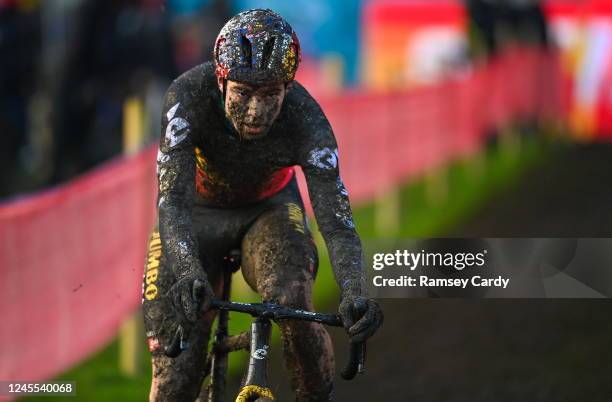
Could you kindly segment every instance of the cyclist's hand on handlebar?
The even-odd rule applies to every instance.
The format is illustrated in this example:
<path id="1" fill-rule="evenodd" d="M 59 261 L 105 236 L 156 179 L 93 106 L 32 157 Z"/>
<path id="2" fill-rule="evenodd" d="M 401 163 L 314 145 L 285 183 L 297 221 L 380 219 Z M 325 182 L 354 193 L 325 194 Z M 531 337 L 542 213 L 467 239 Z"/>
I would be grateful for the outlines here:
<path id="1" fill-rule="evenodd" d="M 359 296 L 348 295 L 343 295 L 339 308 L 339 313 L 352 343 L 359 343 L 363 342 L 374 334 L 383 323 L 384 317 L 381 309 L 379 305 L 374 299 L 370 299 Z"/>
<path id="2" fill-rule="evenodd" d="M 176 320 L 173 325 L 169 330 L 170 336 L 169 343 L 163 346 L 166 356 L 174 358 L 189 347 L 189 337 L 193 326 L 203 312 L 207 310 L 214 296 L 214 293 L 206 277 L 205 272 L 195 272 L 182 276 L 170 289 L 170 295 L 176 314 Z"/>
<path id="3" fill-rule="evenodd" d="M 196 322 L 203 312 L 209 308 L 211 302 L 214 297 L 214 293 L 204 272 L 200 272 L 196 271 L 182 277 L 174 284 L 170 290 L 173 304 L 178 316 L 181 317 L 181 321 Z M 189 323 L 184 322 L 185 326 Z"/>

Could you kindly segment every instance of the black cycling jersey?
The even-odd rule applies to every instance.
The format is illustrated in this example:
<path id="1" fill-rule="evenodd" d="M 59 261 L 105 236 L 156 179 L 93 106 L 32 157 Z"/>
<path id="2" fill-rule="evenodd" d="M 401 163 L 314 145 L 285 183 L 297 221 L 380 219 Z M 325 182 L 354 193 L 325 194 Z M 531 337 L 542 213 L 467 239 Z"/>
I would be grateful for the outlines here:
<path id="1" fill-rule="evenodd" d="M 355 230 L 347 192 L 339 174 L 337 145 L 330 125 L 318 104 L 300 84 L 295 82 L 289 85 L 280 113 L 267 135 L 253 139 L 242 139 L 226 119 L 212 63 L 204 63 L 183 74 L 172 83 L 165 97 L 158 165 L 159 195 L 158 199 L 160 236 L 164 250 L 178 277 L 194 269 L 202 269 L 192 225 L 193 207 L 233 208 L 255 203 L 268 198 L 279 192 L 293 178 L 293 166 L 301 166 L 304 171 L 312 204 L 318 224 L 326 243 L 335 275 L 341 289 L 361 292 L 363 288 L 362 255 L 360 241 Z"/>

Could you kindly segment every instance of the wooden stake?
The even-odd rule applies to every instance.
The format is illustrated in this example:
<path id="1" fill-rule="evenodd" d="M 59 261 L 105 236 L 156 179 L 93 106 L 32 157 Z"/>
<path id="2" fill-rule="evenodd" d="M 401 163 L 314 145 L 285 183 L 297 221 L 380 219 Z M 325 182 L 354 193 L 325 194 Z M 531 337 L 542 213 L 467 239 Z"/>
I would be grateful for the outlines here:
<path id="1" fill-rule="evenodd" d="M 140 356 L 142 349 L 142 342 L 145 342 L 144 330 L 140 310 L 134 313 L 122 323 L 119 333 L 119 362 L 120 370 L 124 375 L 133 376 L 139 374 L 139 366 Z M 142 101 L 137 98 L 133 97 L 125 100 L 123 110 L 123 133 L 124 155 L 131 155 L 137 153 L 142 147 L 144 135 L 143 126 L 143 108 Z"/>

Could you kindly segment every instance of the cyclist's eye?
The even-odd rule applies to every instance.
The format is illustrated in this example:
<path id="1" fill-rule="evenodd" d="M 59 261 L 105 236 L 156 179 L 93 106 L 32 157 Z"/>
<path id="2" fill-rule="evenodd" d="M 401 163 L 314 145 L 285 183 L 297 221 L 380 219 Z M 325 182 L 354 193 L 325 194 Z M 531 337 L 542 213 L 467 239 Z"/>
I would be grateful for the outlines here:
<path id="1" fill-rule="evenodd" d="M 240 97 L 244 97 L 250 95 L 247 92 L 247 91 L 240 89 L 235 89 L 234 92 L 235 95 Z"/>

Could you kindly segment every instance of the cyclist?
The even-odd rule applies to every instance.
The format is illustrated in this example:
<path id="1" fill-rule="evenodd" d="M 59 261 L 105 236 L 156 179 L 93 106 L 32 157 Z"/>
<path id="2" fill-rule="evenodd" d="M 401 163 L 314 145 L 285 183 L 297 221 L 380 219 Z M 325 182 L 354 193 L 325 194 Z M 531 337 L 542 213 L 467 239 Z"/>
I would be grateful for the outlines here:
<path id="1" fill-rule="evenodd" d="M 231 18 L 221 30 L 214 46 L 214 63 L 204 63 L 186 72 L 172 83 L 165 97 L 158 165 L 158 226 L 151 236 L 143 286 L 143 311 L 153 369 L 150 400 L 192 401 L 197 398 L 203 378 L 205 353 L 215 312 L 206 311 L 212 297 L 219 297 L 222 287 L 223 257 L 234 248 L 242 249 L 242 272 L 248 284 L 266 300 L 295 308 L 313 310 L 311 292 L 318 265 L 317 254 L 305 216 L 294 173 L 294 166 L 299 165 L 304 171 L 317 221 L 326 243 L 336 279 L 341 289 L 340 315 L 352 341 L 358 342 L 370 337 L 382 323 L 382 313 L 376 301 L 365 297 L 361 245 L 354 227 L 347 191 L 339 175 L 337 147 L 331 127 L 317 103 L 294 78 L 300 58 L 300 46 L 296 34 L 284 19 L 270 10 L 255 9 L 243 12 Z M 280 323 L 287 366 L 298 401 L 331 401 L 334 360 L 330 337 L 321 324 L 295 321 Z M 165 356 L 165 348 L 177 333 L 181 335 L 183 352 L 176 358 Z"/>

